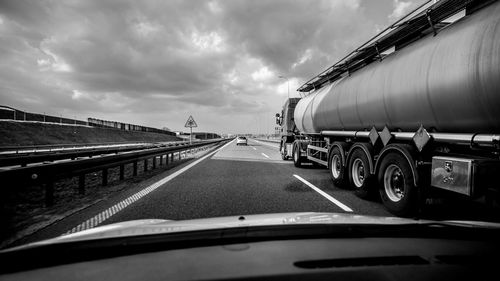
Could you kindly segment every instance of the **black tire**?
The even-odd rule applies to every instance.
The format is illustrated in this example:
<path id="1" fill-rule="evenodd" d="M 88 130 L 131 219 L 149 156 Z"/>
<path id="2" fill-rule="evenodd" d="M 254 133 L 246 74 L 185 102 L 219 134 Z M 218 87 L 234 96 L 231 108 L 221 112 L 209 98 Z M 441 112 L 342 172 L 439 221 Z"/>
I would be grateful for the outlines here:
<path id="1" fill-rule="evenodd" d="M 349 168 L 347 172 L 350 186 L 354 189 L 355 195 L 363 199 L 370 199 L 373 195 L 375 190 L 373 187 L 373 177 L 370 173 L 369 162 L 368 158 L 364 151 L 360 148 L 356 148 L 350 153 L 347 168 Z"/>
<path id="2" fill-rule="evenodd" d="M 285 141 L 283 140 L 280 144 L 280 152 L 282 160 L 287 160 L 288 158 L 287 154 L 286 145 Z"/>
<path id="3" fill-rule="evenodd" d="M 388 152 L 381 161 L 380 167 L 378 171 L 379 193 L 384 206 L 393 214 L 398 216 L 409 217 L 416 214 L 418 207 L 418 189 L 415 185 L 411 166 L 410 165 L 404 156 L 396 152 Z"/>
<path id="4" fill-rule="evenodd" d="M 334 147 L 330 152 L 328 163 L 328 167 L 330 174 L 332 180 L 335 186 L 340 187 L 346 187 L 345 165 L 344 161 L 342 159 L 342 155 L 340 150 L 338 147 Z M 336 163 L 332 162 L 335 161 Z"/>
<path id="5" fill-rule="evenodd" d="M 292 153 L 293 151 L 293 158 L 294 166 L 297 167 L 302 167 L 302 165 L 304 161 L 303 157 L 300 154 L 300 149 L 298 144 L 296 142 L 293 146 Z"/>

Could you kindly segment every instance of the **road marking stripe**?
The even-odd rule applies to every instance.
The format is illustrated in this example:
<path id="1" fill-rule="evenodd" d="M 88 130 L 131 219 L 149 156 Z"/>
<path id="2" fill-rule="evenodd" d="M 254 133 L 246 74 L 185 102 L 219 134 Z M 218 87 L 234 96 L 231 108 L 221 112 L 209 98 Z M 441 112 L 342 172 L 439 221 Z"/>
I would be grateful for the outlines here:
<path id="1" fill-rule="evenodd" d="M 347 212 L 353 212 L 353 210 L 347 206 L 323 191 L 307 181 L 299 176 L 294 174 L 293 176 L 295 177 L 314 190 L 333 203 L 342 209 Z"/>
<path id="2" fill-rule="evenodd" d="M 270 157 L 265 154 L 266 153 L 261 153 L 263 156 L 269 159 Z"/>
<path id="3" fill-rule="evenodd" d="M 178 176 L 191 168 L 202 161 L 218 152 L 233 142 L 234 140 L 225 145 L 211 152 L 199 159 L 193 162 L 179 170 L 164 178 L 123 200 L 120 202 L 110 207 L 104 211 L 85 221 L 74 227 L 64 234 L 71 234 L 76 232 L 85 230 L 97 226 L 120 211 L 124 209 L 136 201 Z"/>
<path id="4" fill-rule="evenodd" d="M 255 147 L 251 147 L 255 150 L 257 149 Z"/>

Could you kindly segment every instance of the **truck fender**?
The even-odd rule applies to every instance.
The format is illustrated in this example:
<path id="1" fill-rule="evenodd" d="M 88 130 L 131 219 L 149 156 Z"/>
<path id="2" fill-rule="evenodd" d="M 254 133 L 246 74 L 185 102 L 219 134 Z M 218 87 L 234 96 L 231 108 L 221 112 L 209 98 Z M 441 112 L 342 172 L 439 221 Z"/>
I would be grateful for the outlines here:
<path id="1" fill-rule="evenodd" d="M 299 148 L 301 152 L 305 152 L 307 148 L 307 145 L 311 144 L 309 140 L 295 140 L 295 142 Z"/>
<path id="2" fill-rule="evenodd" d="M 381 161 L 387 153 L 392 152 L 397 152 L 404 156 L 408 162 L 411 168 L 414 182 L 415 186 L 418 186 L 419 179 L 418 178 L 419 173 L 418 173 L 416 164 L 415 159 L 416 152 L 414 148 L 409 145 L 403 144 L 390 144 L 383 148 L 380 153 L 377 159 L 375 167 L 376 172 L 380 167 Z"/>
<path id="3" fill-rule="evenodd" d="M 368 159 L 370 171 L 370 175 L 371 173 L 373 175 L 375 172 L 375 166 L 373 162 L 373 148 L 371 144 L 367 143 L 355 143 L 355 144 L 351 146 L 349 150 L 348 155 L 349 156 L 354 149 L 359 148 L 364 151 Z"/>
<path id="4" fill-rule="evenodd" d="M 330 159 L 331 151 L 334 147 L 338 147 L 338 148 L 340 151 L 343 165 L 345 166 L 347 165 L 346 162 L 347 161 L 346 152 L 349 148 L 349 146 L 347 143 L 343 142 L 335 142 L 329 147 L 328 154 L 328 168 L 330 168 Z"/>

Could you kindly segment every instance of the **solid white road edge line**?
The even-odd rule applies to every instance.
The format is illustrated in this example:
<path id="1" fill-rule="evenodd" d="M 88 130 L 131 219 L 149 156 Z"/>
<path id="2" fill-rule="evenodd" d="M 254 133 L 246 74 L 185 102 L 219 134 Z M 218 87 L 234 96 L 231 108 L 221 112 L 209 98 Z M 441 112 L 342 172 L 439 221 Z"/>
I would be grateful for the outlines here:
<path id="1" fill-rule="evenodd" d="M 270 157 L 264 153 L 261 153 L 263 156 L 269 159 Z"/>
<path id="2" fill-rule="evenodd" d="M 353 210 L 347 206 L 323 191 L 307 181 L 299 176 L 294 174 L 293 176 L 295 177 L 311 188 L 330 201 L 342 209 L 347 212 L 353 212 Z"/>
<path id="3" fill-rule="evenodd" d="M 223 149 L 234 141 L 234 140 L 221 147 L 211 152 L 199 159 L 151 185 L 132 195 L 102 212 L 89 219 L 74 227 L 64 234 L 70 234 L 92 228 L 97 226 L 117 213 L 143 197 L 181 174 L 194 166 L 202 161 L 218 152 Z"/>

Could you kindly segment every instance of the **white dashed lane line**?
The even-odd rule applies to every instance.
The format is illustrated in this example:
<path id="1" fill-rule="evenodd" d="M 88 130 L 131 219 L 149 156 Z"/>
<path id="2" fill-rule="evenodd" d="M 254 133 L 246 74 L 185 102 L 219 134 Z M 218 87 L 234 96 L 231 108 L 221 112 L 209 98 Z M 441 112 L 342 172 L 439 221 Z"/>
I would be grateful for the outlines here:
<path id="1" fill-rule="evenodd" d="M 269 159 L 270 157 L 264 153 L 261 153 L 263 156 Z"/>
<path id="2" fill-rule="evenodd" d="M 299 176 L 294 174 L 293 176 L 311 188 L 330 201 L 339 207 L 343 210 L 347 212 L 353 212 L 353 210 L 347 206 L 323 191 Z"/>
<path id="3" fill-rule="evenodd" d="M 177 171 L 153 184 L 136 193 L 122 201 L 116 204 L 102 212 L 89 219 L 74 227 L 65 234 L 70 234 L 92 228 L 97 226 L 109 218 L 143 197 L 176 177 L 207 158 L 213 155 L 221 150 L 233 142 L 234 140 L 219 148 L 211 152 L 199 159 Z"/>

